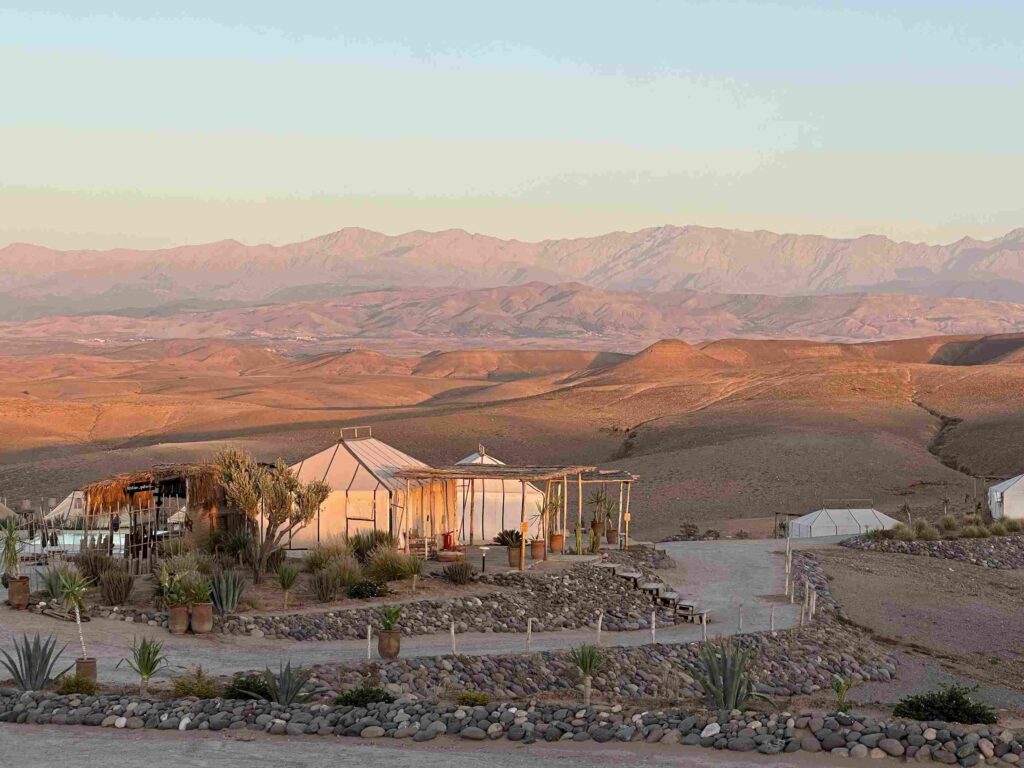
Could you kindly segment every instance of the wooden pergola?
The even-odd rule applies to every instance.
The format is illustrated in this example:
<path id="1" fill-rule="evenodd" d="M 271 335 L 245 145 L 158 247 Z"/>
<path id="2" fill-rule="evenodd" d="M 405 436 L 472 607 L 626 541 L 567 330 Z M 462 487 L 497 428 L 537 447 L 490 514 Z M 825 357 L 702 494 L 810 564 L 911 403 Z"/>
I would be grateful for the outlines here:
<path id="1" fill-rule="evenodd" d="M 545 484 L 544 507 L 539 516 L 538 531 L 560 530 L 562 537 L 561 552 L 564 554 L 569 515 L 568 500 L 570 483 L 577 486 L 576 523 L 577 530 L 583 531 L 583 485 L 617 483 L 619 487 L 618 516 L 617 530 L 621 544 L 625 549 L 629 547 L 630 503 L 631 484 L 638 479 L 637 475 L 621 470 L 603 470 L 591 465 L 499 465 L 470 463 L 439 467 L 420 467 L 397 470 L 394 476 L 406 480 L 407 488 L 412 481 L 431 484 L 465 480 L 470 486 L 469 539 L 471 547 L 474 542 L 474 484 L 478 481 L 518 481 L 521 485 L 520 531 L 522 535 L 520 548 L 519 567 L 522 572 L 526 569 L 526 543 L 529 526 L 526 510 L 526 484 Z M 553 491 L 559 490 L 560 504 L 552 510 Z M 405 516 L 405 539 L 407 549 L 409 517 Z M 556 516 L 553 521 L 548 518 L 552 513 Z"/>

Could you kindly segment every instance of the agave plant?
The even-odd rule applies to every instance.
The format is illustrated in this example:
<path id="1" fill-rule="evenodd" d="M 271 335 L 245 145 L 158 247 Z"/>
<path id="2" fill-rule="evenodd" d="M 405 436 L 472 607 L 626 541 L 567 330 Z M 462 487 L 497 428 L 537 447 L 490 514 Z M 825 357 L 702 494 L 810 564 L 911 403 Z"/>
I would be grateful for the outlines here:
<path id="1" fill-rule="evenodd" d="M 245 581 L 242 575 L 235 571 L 224 571 L 215 575 L 211 581 L 211 598 L 218 615 L 227 615 L 235 612 L 244 594 L 245 588 Z"/>
<path id="2" fill-rule="evenodd" d="M 284 609 L 288 608 L 288 596 L 290 592 L 295 586 L 299 575 L 298 567 L 286 562 L 280 565 L 276 572 L 276 579 L 283 594 Z"/>
<path id="3" fill-rule="evenodd" d="M 52 635 L 43 640 L 38 633 L 30 640 L 28 635 L 23 635 L 21 641 L 14 639 L 15 653 L 14 658 L 6 651 L 0 651 L 4 655 L 0 662 L 7 670 L 19 691 L 40 691 L 71 669 L 71 665 L 55 674 L 53 670 L 67 646 L 56 650 L 56 640 Z"/>
<path id="4" fill-rule="evenodd" d="M 740 708 L 751 698 L 768 699 L 763 694 L 755 693 L 747 670 L 751 654 L 733 641 L 724 640 L 719 642 L 708 642 L 703 645 L 699 653 L 699 664 L 690 664 L 691 675 L 701 684 L 709 701 L 718 709 L 732 710 Z"/>
<path id="5" fill-rule="evenodd" d="M 289 660 L 285 665 L 279 667 L 278 673 L 272 672 L 268 666 L 260 677 L 265 687 L 263 691 L 257 692 L 246 689 L 239 691 L 251 698 L 262 698 L 267 697 L 269 701 L 286 706 L 296 703 L 302 703 L 311 695 L 303 690 L 311 675 L 310 671 L 300 667 L 293 668 Z"/>
<path id="6" fill-rule="evenodd" d="M 522 534 L 519 530 L 511 529 L 506 529 L 499 532 L 493 539 L 493 543 L 499 546 L 514 547 L 519 547 L 522 543 Z"/>
<path id="7" fill-rule="evenodd" d="M 393 631 L 402 613 L 402 607 L 398 605 L 389 605 L 381 608 L 380 614 L 382 629 L 385 631 Z"/>
<path id="8" fill-rule="evenodd" d="M 161 642 L 144 637 L 141 642 L 133 638 L 132 654 L 130 658 L 124 658 L 117 664 L 125 663 L 140 677 L 139 687 L 140 695 L 145 696 L 150 679 L 162 669 L 170 666 L 162 650 L 163 646 Z"/>
<path id="9" fill-rule="evenodd" d="M 603 664 L 603 658 L 600 651 L 594 644 L 583 644 L 577 648 L 572 649 L 571 658 L 583 677 L 583 703 L 585 707 L 590 706 L 591 699 L 592 677 L 599 672 Z"/>

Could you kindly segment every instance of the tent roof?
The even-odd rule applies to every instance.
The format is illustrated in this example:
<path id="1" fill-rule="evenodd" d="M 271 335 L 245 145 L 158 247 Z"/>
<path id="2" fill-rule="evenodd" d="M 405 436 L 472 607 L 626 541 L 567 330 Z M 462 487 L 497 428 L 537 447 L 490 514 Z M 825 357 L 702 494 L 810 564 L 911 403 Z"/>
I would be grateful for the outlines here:
<path id="1" fill-rule="evenodd" d="M 85 495 L 83 491 L 75 490 L 66 497 L 55 507 L 44 515 L 45 520 L 61 519 L 67 516 L 76 513 L 81 515 L 84 510 Z M 74 503 L 76 499 L 82 500 L 81 509 L 76 510 Z"/>
<path id="2" fill-rule="evenodd" d="M 0 502 L 0 520 L 10 517 L 15 515 L 14 511 L 9 508 L 2 502 Z"/>
<path id="3" fill-rule="evenodd" d="M 475 452 L 457 462 L 457 465 L 481 465 L 501 467 L 507 466 L 503 462 L 485 453 Z M 511 494 L 518 492 L 516 488 L 516 482 L 513 480 L 504 479 L 500 481 L 503 484 L 495 487 L 502 488 L 512 488 Z M 538 495 L 543 496 L 543 492 L 531 483 L 527 483 L 527 495 Z M 486 490 L 488 481 L 484 480 L 484 489 Z M 505 485 L 505 483 L 512 483 L 512 486 Z"/>
<path id="4" fill-rule="evenodd" d="M 314 467 L 317 476 L 327 477 L 338 454 L 343 451 L 352 457 L 383 486 L 392 492 L 405 489 L 405 480 L 396 478 L 396 473 L 405 469 L 430 469 L 425 463 L 375 438 L 345 439 L 303 460 L 292 468 L 300 472 L 305 464 Z"/>
<path id="5" fill-rule="evenodd" d="M 791 521 L 790 525 L 805 526 L 813 526 L 814 523 L 819 522 L 831 525 L 849 523 L 874 525 L 885 528 L 891 528 L 898 524 L 898 521 L 872 508 L 823 508 L 809 513 Z"/>
<path id="6" fill-rule="evenodd" d="M 990 492 L 1003 493 L 1006 491 L 1018 482 L 1024 479 L 1024 474 L 1022 474 L 1001 482 L 988 488 Z"/>
<path id="7" fill-rule="evenodd" d="M 457 480 L 482 479 L 532 481 L 554 480 L 566 476 L 594 470 L 594 466 L 538 466 L 534 465 L 518 466 L 487 464 L 457 464 L 452 466 L 437 468 L 428 467 L 399 470 L 395 477 L 422 480 L 437 480 L 444 479 Z"/>

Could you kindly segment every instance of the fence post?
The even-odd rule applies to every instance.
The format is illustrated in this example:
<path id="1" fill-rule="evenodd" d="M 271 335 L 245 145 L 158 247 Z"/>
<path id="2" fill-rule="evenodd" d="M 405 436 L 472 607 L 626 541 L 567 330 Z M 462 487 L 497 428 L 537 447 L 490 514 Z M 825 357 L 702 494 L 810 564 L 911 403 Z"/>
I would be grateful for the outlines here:
<path id="1" fill-rule="evenodd" d="M 596 643 L 599 648 L 601 644 L 601 636 L 603 620 L 603 610 L 599 611 L 597 623 L 597 639 Z"/>
<path id="2" fill-rule="evenodd" d="M 775 632 L 775 605 L 773 602 L 770 607 L 770 632 Z"/>
<path id="3" fill-rule="evenodd" d="M 455 622 L 453 621 L 450 626 L 451 645 L 452 651 L 452 655 L 456 655 L 456 641 Z"/>
<path id="4" fill-rule="evenodd" d="M 527 648 L 527 652 L 532 652 L 532 632 L 533 618 L 528 618 L 527 623 L 526 644 Z"/>
<path id="5" fill-rule="evenodd" d="M 702 639 L 707 642 L 707 613 L 705 612 L 701 614 L 702 634 Z"/>
<path id="6" fill-rule="evenodd" d="M 656 643 L 656 610 L 653 610 L 651 616 L 651 640 L 652 644 Z"/>
<path id="7" fill-rule="evenodd" d="M 368 623 L 367 626 L 367 660 L 371 660 L 372 646 L 371 642 L 372 638 L 372 625 Z"/>
<path id="8" fill-rule="evenodd" d="M 738 633 L 742 633 L 743 627 L 743 604 L 741 600 L 738 604 Z"/>

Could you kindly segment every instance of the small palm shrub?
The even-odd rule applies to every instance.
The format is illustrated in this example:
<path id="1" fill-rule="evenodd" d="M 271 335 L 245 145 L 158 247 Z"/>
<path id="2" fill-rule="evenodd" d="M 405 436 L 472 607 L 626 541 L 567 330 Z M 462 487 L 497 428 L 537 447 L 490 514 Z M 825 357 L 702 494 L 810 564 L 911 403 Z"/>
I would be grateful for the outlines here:
<path id="1" fill-rule="evenodd" d="M 766 698 L 762 695 L 755 693 L 748 670 L 751 653 L 729 639 L 718 642 L 707 642 L 701 646 L 698 657 L 699 663 L 690 665 L 692 675 L 701 685 L 709 702 L 717 709 L 741 709 L 750 698 Z"/>
<path id="2" fill-rule="evenodd" d="M 946 514 L 939 519 L 938 526 L 943 532 L 952 532 L 956 530 L 958 526 L 955 517 L 952 515 Z"/>
<path id="3" fill-rule="evenodd" d="M 993 522 L 988 528 L 991 535 L 994 536 L 1002 536 L 1006 535 L 1006 529 L 1004 524 L 999 522 Z"/>
<path id="4" fill-rule="evenodd" d="M 285 562 L 278 567 L 275 575 L 278 585 L 282 591 L 284 596 L 284 606 L 287 610 L 288 600 L 288 595 L 295 586 L 299 575 L 299 571 L 297 567 L 289 563 Z"/>
<path id="5" fill-rule="evenodd" d="M 387 691 L 381 688 L 364 686 L 347 691 L 337 696 L 334 702 L 335 706 L 347 706 L 365 708 L 368 704 L 377 703 L 392 703 L 395 697 Z"/>
<path id="6" fill-rule="evenodd" d="M 116 568 L 116 564 L 110 556 L 104 552 L 93 550 L 88 550 L 74 557 L 74 562 L 78 570 L 85 579 L 93 583 L 97 583 L 102 574 Z"/>
<path id="7" fill-rule="evenodd" d="M 491 699 L 490 695 L 485 692 L 473 691 L 463 691 L 457 698 L 457 703 L 462 706 L 486 706 L 490 703 Z"/>
<path id="8" fill-rule="evenodd" d="M 245 593 L 246 584 L 244 576 L 236 571 L 224 571 L 213 576 L 210 582 L 211 592 L 210 597 L 218 614 L 224 616 L 235 612 Z"/>
<path id="9" fill-rule="evenodd" d="M 1024 528 L 1022 525 L 1021 521 L 1014 519 L 1006 519 L 1001 522 L 1007 534 L 1014 534 L 1021 533 Z"/>
<path id="10" fill-rule="evenodd" d="M 522 544 L 522 534 L 519 530 L 511 529 L 501 530 L 494 538 L 492 542 L 496 545 L 510 547 L 520 547 Z"/>
<path id="11" fill-rule="evenodd" d="M 15 687 L 22 691 L 41 691 L 70 669 L 70 666 L 55 674 L 54 670 L 67 646 L 57 649 L 56 640 L 52 635 L 43 640 L 38 633 L 30 640 L 28 635 L 23 635 L 21 641 L 14 640 L 15 653 L 13 657 L 6 650 L 0 651 L 3 656 L 0 661 L 13 680 Z"/>
<path id="12" fill-rule="evenodd" d="M 363 580 L 351 585 L 347 588 L 347 596 L 352 599 L 369 599 L 382 596 L 387 594 L 387 588 L 383 585 L 373 581 L 367 580 Z"/>
<path id="13" fill-rule="evenodd" d="M 86 695 L 91 696 L 96 694 L 99 689 L 98 683 L 90 678 L 82 675 L 74 674 L 76 675 L 65 675 L 60 678 L 56 692 L 61 695 Z"/>
<path id="14" fill-rule="evenodd" d="M 368 556 L 365 567 L 365 571 L 368 577 L 375 581 L 384 582 L 406 578 L 406 564 L 407 556 L 388 546 L 377 546 Z"/>
<path id="15" fill-rule="evenodd" d="M 269 694 L 268 701 L 287 706 L 297 703 L 301 703 L 308 699 L 310 694 L 304 691 L 306 684 L 311 676 L 311 672 L 301 667 L 292 667 L 290 660 L 275 673 L 268 668 L 262 673 Z"/>
<path id="16" fill-rule="evenodd" d="M 595 645 L 583 644 L 576 648 L 572 649 L 570 656 L 572 661 L 583 677 L 583 705 L 589 707 L 591 700 L 592 677 L 599 672 L 603 665 L 603 658 L 601 652 Z"/>
<path id="17" fill-rule="evenodd" d="M 836 704 L 838 712 L 847 712 L 847 707 L 848 693 L 856 682 L 851 678 L 839 675 L 833 675 L 832 680 L 832 688 L 836 695 Z"/>
<path id="18" fill-rule="evenodd" d="M 389 532 L 378 530 L 369 530 L 350 536 L 347 541 L 349 549 L 361 565 L 365 565 L 369 560 L 371 552 L 380 547 L 394 548 L 396 543 L 394 536 Z"/>
<path id="19" fill-rule="evenodd" d="M 99 587 L 101 599 L 104 605 L 115 606 L 125 605 L 130 598 L 134 584 L 134 577 L 126 572 L 118 570 L 112 570 L 101 574 L 99 581 Z"/>
<path id="20" fill-rule="evenodd" d="M 474 569 L 470 564 L 464 561 L 459 561 L 448 564 L 444 567 L 443 572 L 446 579 L 451 583 L 457 585 L 464 585 L 470 583 L 474 574 Z"/>
<path id="21" fill-rule="evenodd" d="M 251 533 L 246 529 L 235 531 L 224 540 L 223 549 L 226 554 L 234 558 L 240 563 L 241 559 L 251 546 L 252 542 L 252 538 Z"/>
<path id="22" fill-rule="evenodd" d="M 145 696 L 147 692 L 148 683 L 159 671 L 169 666 L 167 659 L 162 650 L 163 643 L 146 637 L 140 643 L 137 639 L 133 639 L 132 653 L 130 657 L 122 658 L 118 665 L 125 663 L 140 677 L 139 687 L 140 695 Z"/>
<path id="23" fill-rule="evenodd" d="M 412 592 L 416 591 L 418 580 L 422 577 L 423 571 L 423 560 L 415 555 L 410 555 L 405 557 L 403 578 L 408 578 L 412 580 Z"/>
<path id="24" fill-rule="evenodd" d="M 262 674 L 256 673 L 252 674 L 235 676 L 223 691 L 223 699 L 257 699 L 270 700 L 272 695 L 270 688 Z"/>
<path id="25" fill-rule="evenodd" d="M 60 601 L 62 597 L 62 583 L 65 576 L 77 570 L 72 565 L 58 565 L 47 568 L 41 575 L 42 581 L 42 588 L 46 596 L 48 601 Z"/>
<path id="26" fill-rule="evenodd" d="M 953 684 L 940 686 L 938 690 L 923 694 L 904 697 L 896 705 L 893 711 L 893 716 L 922 721 L 930 721 L 934 720 L 967 724 L 991 724 L 997 722 L 997 713 L 991 706 L 973 700 L 970 695 L 978 688 Z"/>
<path id="27" fill-rule="evenodd" d="M 221 695 L 221 689 L 217 679 L 207 673 L 198 665 L 172 680 L 173 694 L 176 698 L 194 697 L 201 699 L 207 699 L 216 698 Z"/>

